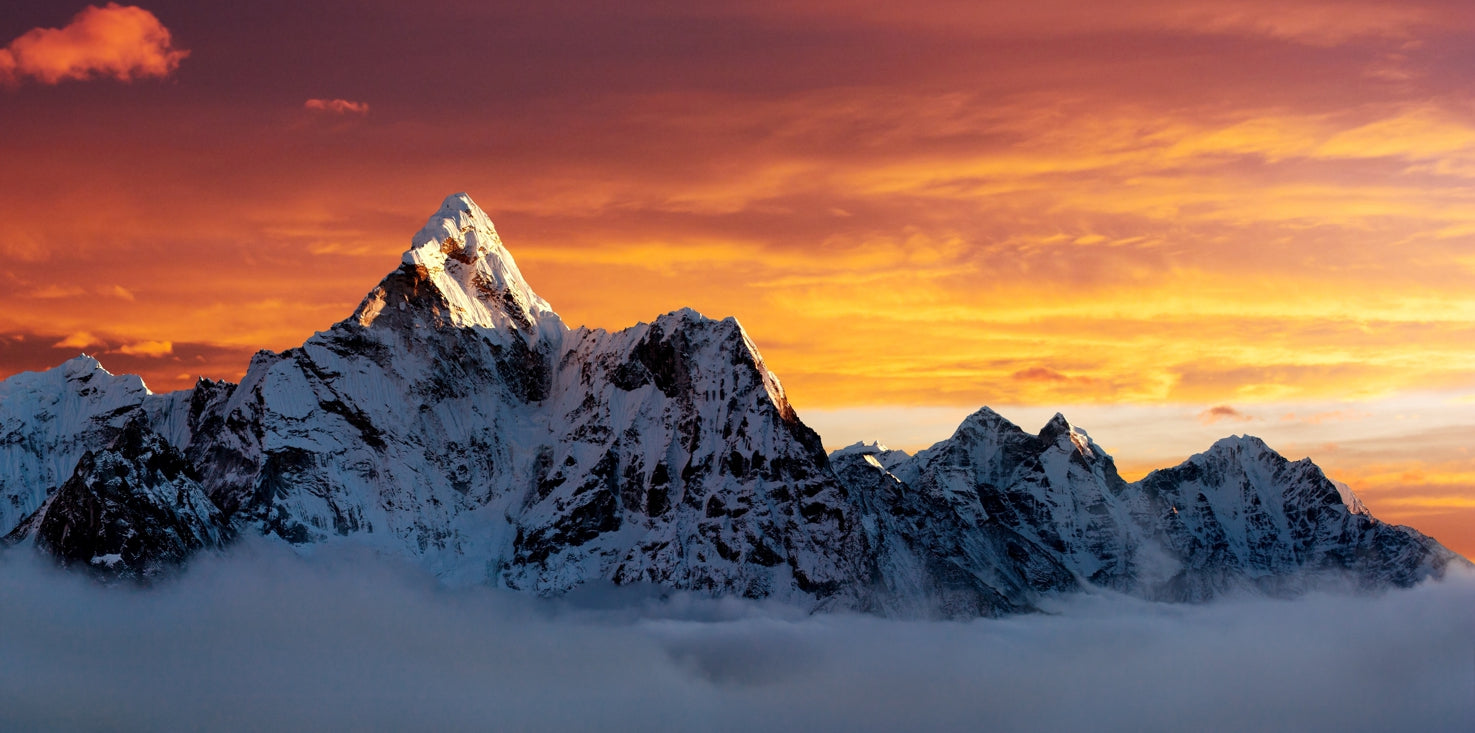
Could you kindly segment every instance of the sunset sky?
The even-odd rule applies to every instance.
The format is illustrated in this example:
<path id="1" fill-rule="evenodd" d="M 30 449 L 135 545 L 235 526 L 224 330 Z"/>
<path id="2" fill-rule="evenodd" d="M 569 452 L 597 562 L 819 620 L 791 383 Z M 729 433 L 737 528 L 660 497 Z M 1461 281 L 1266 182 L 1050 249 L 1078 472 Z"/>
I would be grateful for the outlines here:
<path id="1" fill-rule="evenodd" d="M 352 312 L 447 193 L 466 191 L 490 214 L 529 281 L 571 324 L 616 329 L 689 304 L 709 316 L 739 318 L 805 418 L 833 448 L 863 438 L 914 450 L 946 437 L 966 414 L 987 403 L 1033 432 L 1058 409 L 1114 454 L 1128 479 L 1179 461 L 1230 433 L 1258 434 L 1290 458 L 1309 457 L 1356 490 L 1379 517 L 1425 530 L 1467 556 L 1475 556 L 1475 25 L 1469 0 L 1189 2 L 1158 0 L 672 2 L 268 1 L 232 4 L 150 0 L 142 7 L 8 0 L 0 27 L 0 376 L 52 366 L 85 350 L 114 372 L 139 372 L 156 392 L 189 386 L 197 375 L 238 379 L 256 349 L 287 349 Z"/>

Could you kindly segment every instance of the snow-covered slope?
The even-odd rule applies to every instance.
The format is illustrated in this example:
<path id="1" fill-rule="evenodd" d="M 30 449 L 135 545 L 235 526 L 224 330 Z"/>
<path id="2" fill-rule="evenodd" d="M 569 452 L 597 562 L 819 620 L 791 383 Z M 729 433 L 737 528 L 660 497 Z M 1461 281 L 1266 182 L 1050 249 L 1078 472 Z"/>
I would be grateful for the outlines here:
<path id="1" fill-rule="evenodd" d="M 621 331 L 570 329 L 528 285 L 485 214 L 464 193 L 446 198 L 400 260 L 351 316 L 288 351 L 257 353 L 240 384 L 202 380 L 189 390 L 154 396 L 137 377 L 114 377 L 87 356 L 0 383 L 0 532 L 74 562 L 140 576 L 246 531 L 305 547 L 328 542 L 364 543 L 417 561 L 453 583 L 489 583 L 551 595 L 597 581 L 785 600 L 812 608 L 846 608 L 904 615 L 987 615 L 1032 610 L 1041 596 L 1094 584 L 1155 598 L 1202 599 L 1233 586 L 1289 593 L 1307 573 L 1349 573 L 1365 585 L 1406 584 L 1439 570 L 1453 555 L 1422 535 L 1373 520 L 1308 463 L 1289 463 L 1248 439 L 1238 439 L 1134 485 L 1121 481 L 1109 456 L 1060 416 L 1032 436 L 985 408 L 967 419 L 952 438 L 914 456 L 859 443 L 828 458 L 739 324 L 683 309 Z"/>
<path id="2" fill-rule="evenodd" d="M 806 602 L 854 605 L 863 552 L 844 491 L 831 474 L 818 437 L 797 419 L 778 382 L 735 320 L 716 321 L 686 309 L 622 331 L 569 330 L 524 281 L 483 213 L 463 195 L 450 197 L 414 241 L 401 266 L 372 291 L 353 316 L 284 353 L 258 353 L 239 387 L 205 413 L 218 432 L 196 436 L 187 450 L 211 496 L 237 523 L 300 544 L 352 538 L 417 558 L 448 578 L 556 593 L 590 581 L 641 582 L 720 594 L 791 597 Z"/>
<path id="3" fill-rule="evenodd" d="M 980 522 L 990 519 L 1015 530 L 1052 553 L 1078 576 L 1098 585 L 1123 589 L 1139 574 L 1136 548 L 1142 543 L 1132 524 L 1126 520 L 1119 498 L 1126 483 L 1118 476 L 1113 461 L 1086 434 L 1057 414 L 1037 435 L 1029 435 L 986 407 L 966 418 L 951 438 L 892 468 L 893 473 L 922 492 L 938 497 Z"/>
<path id="4" fill-rule="evenodd" d="M 537 484 L 521 508 L 509 579 L 514 586 L 551 590 L 567 588 L 590 576 L 757 597 L 777 594 L 854 595 L 862 550 L 845 492 L 831 474 L 819 437 L 798 420 L 779 383 L 735 319 L 713 321 L 688 308 L 617 333 L 581 330 L 568 337 L 550 396 L 540 415 L 553 439 L 539 446 Z M 590 535 L 592 525 L 606 530 L 580 544 L 568 539 Z"/>
<path id="5" fill-rule="evenodd" d="M 140 378 L 132 375 L 115 376 L 105 371 L 94 358 L 83 355 L 45 372 L 18 374 L 0 383 L 0 533 L 7 532 L 39 507 L 49 494 L 70 476 L 80 457 L 89 450 L 106 446 L 150 394 Z"/>
<path id="6" fill-rule="evenodd" d="M 148 427 L 146 418 L 135 414 L 103 451 L 84 453 L 70 478 L 47 498 L 41 508 L 12 532 L 11 542 L 32 543 L 69 565 L 79 565 L 106 577 L 148 578 L 204 548 L 219 548 L 234 535 L 228 523 L 193 477 L 193 469 L 181 454 Z"/>
<path id="7" fill-rule="evenodd" d="M 909 617 L 941 616 L 946 617 L 990 616 L 1029 610 L 1042 593 L 1076 590 L 1080 586 L 1069 568 L 1053 554 L 1023 534 L 977 511 L 977 500 L 925 489 L 904 482 L 886 468 L 887 460 L 905 457 L 874 444 L 850 446 L 831 455 L 833 468 L 858 505 L 869 548 L 868 563 L 873 584 L 865 608 L 885 614 Z"/>
<path id="8" fill-rule="evenodd" d="M 1376 521 L 1350 492 L 1333 483 L 1309 460 L 1290 462 L 1253 437 L 1229 437 L 1177 467 L 1155 472 L 1130 485 L 1118 476 L 1113 460 L 1082 431 L 1057 414 L 1037 435 L 1030 435 L 985 407 L 965 420 L 952 437 L 908 459 L 891 457 L 887 468 L 906 489 L 942 501 L 984 527 L 995 522 L 1029 539 L 1085 582 L 1156 600 L 1201 601 L 1234 589 L 1284 595 L 1316 587 L 1351 584 L 1364 587 L 1408 586 L 1461 559 L 1420 532 Z M 851 458 L 838 452 L 831 457 L 839 466 Z"/>
<path id="9" fill-rule="evenodd" d="M 1133 515 L 1180 568 L 1174 576 L 1154 590 L 1156 596 L 1187 600 L 1206 598 L 1223 589 L 1248 584 L 1271 594 L 1294 593 L 1316 583 L 1351 583 L 1362 587 L 1408 586 L 1437 573 L 1457 557 L 1430 538 L 1409 528 L 1385 524 L 1373 518 L 1351 492 L 1329 480 L 1311 460 L 1288 461 L 1256 437 L 1227 437 L 1179 466 L 1154 472 L 1132 487 Z"/>

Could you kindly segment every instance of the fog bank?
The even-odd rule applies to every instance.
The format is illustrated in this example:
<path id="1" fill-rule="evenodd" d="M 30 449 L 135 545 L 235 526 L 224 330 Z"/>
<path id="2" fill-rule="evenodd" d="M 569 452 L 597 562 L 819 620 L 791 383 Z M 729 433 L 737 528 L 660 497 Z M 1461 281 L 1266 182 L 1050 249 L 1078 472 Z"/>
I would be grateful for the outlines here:
<path id="1" fill-rule="evenodd" d="M 1240 600 L 1199 607 L 1152 604 L 1104 596 L 1061 599 L 1048 614 L 968 622 L 908 622 L 847 615 L 804 616 L 789 609 L 757 604 L 590 594 L 579 603 L 546 603 L 501 590 L 445 588 L 416 569 L 348 550 L 326 551 L 306 560 L 272 545 L 253 543 L 195 563 L 183 577 L 151 589 L 108 588 L 39 565 L 26 550 L 0 553 L 0 729 L 421 730 L 553 729 L 844 730 L 950 729 L 1315 730 L 1466 730 L 1475 716 L 1475 579 L 1467 575 L 1375 597 L 1318 595 L 1295 601 Z"/>

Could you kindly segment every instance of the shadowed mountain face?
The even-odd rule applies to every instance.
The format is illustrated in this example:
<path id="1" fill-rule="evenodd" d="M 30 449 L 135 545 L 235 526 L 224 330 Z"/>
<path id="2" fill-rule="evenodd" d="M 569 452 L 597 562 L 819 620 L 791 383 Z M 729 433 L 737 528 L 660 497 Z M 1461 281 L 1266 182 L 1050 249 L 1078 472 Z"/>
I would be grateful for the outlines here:
<path id="1" fill-rule="evenodd" d="M 596 581 L 907 615 L 974 616 L 1029 611 L 1041 595 L 1094 584 L 1153 598 L 1198 601 L 1235 588 L 1285 594 L 1343 575 L 1363 586 L 1407 585 L 1439 571 L 1456 557 L 1423 535 L 1349 511 L 1337 489 L 1310 462 L 1289 463 L 1252 438 L 1226 440 L 1188 462 L 1130 485 L 1120 479 L 1110 458 L 1061 416 L 1032 436 L 985 409 L 966 420 L 953 437 L 914 457 L 861 445 L 827 457 L 738 323 L 680 310 L 618 332 L 568 328 L 524 280 L 485 214 L 464 195 L 451 196 L 415 237 L 399 266 L 371 291 L 352 316 L 283 353 L 258 352 L 240 385 L 203 380 L 191 390 L 154 396 L 134 377 L 114 377 L 88 356 L 0 383 L 0 530 L 67 561 L 119 575 L 146 576 L 245 531 L 301 545 L 352 540 L 417 560 L 445 579 L 556 594 Z"/>
<path id="2" fill-rule="evenodd" d="M 1145 598 L 1166 601 L 1204 601 L 1231 591 L 1286 596 L 1319 587 L 1405 587 L 1439 574 L 1451 562 L 1466 563 L 1432 539 L 1406 527 L 1387 525 L 1371 517 L 1354 497 L 1346 495 L 1309 460 L 1289 461 L 1252 436 L 1227 438 L 1176 467 L 1154 472 L 1135 484 L 1120 479 L 1113 462 L 1085 433 L 1058 415 L 1034 436 L 985 408 L 966 419 L 952 437 L 912 457 L 875 446 L 856 445 L 831 455 L 836 471 L 843 476 L 855 473 L 864 461 L 888 475 L 899 491 L 949 504 L 980 527 L 1001 525 L 1033 543 L 1083 581 Z"/>
<path id="3" fill-rule="evenodd" d="M 84 453 L 69 479 L 49 496 L 37 512 L 11 532 L 13 541 L 31 541 L 69 566 L 80 566 L 105 577 L 150 578 L 202 549 L 221 547 L 234 535 L 230 526 L 196 481 L 192 467 L 181 454 L 150 429 L 140 416 L 130 420 L 104 450 Z"/>

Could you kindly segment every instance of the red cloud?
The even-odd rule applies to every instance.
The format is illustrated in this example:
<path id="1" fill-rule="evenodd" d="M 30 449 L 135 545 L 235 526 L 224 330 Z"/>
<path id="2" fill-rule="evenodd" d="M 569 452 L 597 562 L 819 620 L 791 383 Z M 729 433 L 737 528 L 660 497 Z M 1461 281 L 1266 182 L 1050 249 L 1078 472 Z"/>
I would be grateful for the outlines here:
<path id="1" fill-rule="evenodd" d="M 1244 413 L 1229 405 L 1218 405 L 1205 410 L 1198 415 L 1199 422 L 1207 426 L 1225 420 L 1231 420 L 1241 422 L 1254 421 L 1254 417 Z"/>
<path id="2" fill-rule="evenodd" d="M 1071 381 L 1071 377 L 1048 367 L 1037 366 L 1014 372 L 1011 376 L 1014 380 L 1045 382 L 1058 382 Z"/>
<path id="3" fill-rule="evenodd" d="M 339 99 L 309 99 L 304 105 L 306 109 L 319 112 L 328 112 L 338 114 L 352 114 L 363 115 L 369 111 L 368 103 Z"/>
<path id="4" fill-rule="evenodd" d="M 0 51 L 0 84 L 15 86 L 28 77 L 46 84 L 56 84 L 63 80 L 111 77 L 126 82 L 138 77 L 163 77 L 173 72 L 190 51 L 173 48 L 170 31 L 150 12 L 137 7 L 110 3 L 103 7 L 90 6 L 79 12 L 65 28 L 35 28 L 22 35 Z"/>

